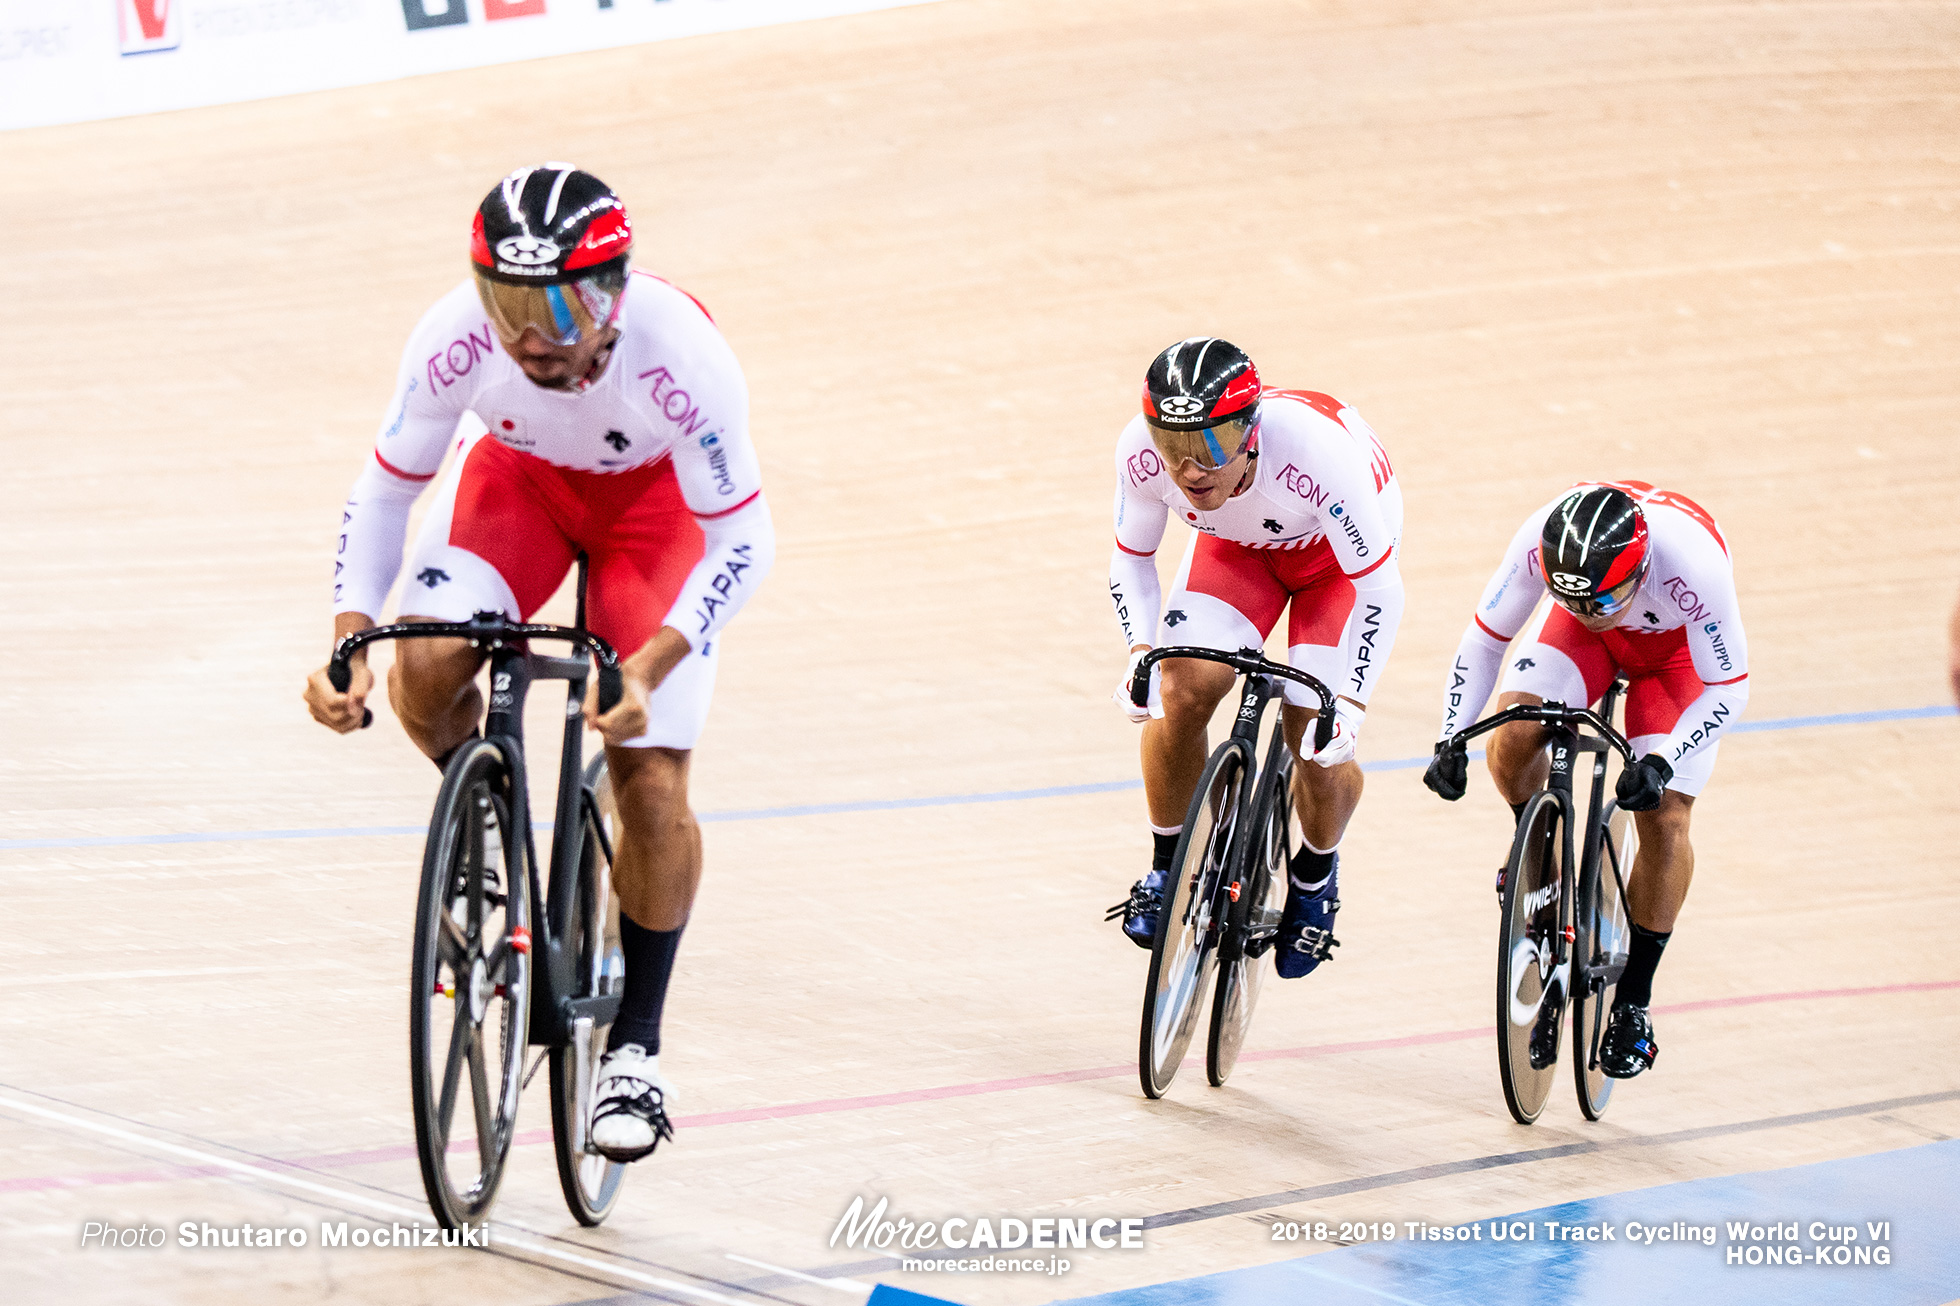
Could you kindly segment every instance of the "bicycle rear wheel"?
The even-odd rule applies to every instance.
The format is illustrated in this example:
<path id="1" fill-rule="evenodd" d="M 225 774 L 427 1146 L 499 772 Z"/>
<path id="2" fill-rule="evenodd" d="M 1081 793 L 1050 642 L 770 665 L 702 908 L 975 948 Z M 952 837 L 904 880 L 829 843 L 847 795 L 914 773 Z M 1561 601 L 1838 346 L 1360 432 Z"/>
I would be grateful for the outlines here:
<path id="1" fill-rule="evenodd" d="M 1211 1086 L 1224 1086 L 1235 1066 L 1265 978 L 1264 956 L 1283 913 L 1290 850 L 1292 753 L 1285 744 L 1283 729 L 1276 724 L 1264 770 L 1259 775 L 1251 808 L 1247 856 L 1227 884 L 1228 922 L 1219 952 L 1218 973 L 1207 1044 L 1206 1075 Z"/>
<path id="2" fill-rule="evenodd" d="M 529 1021 L 531 898 L 526 853 L 510 835 L 510 780 L 501 745 L 478 739 L 457 753 L 446 773 L 430 824 L 415 923 L 410 1020 L 411 1085 L 418 1153 L 427 1198 L 438 1222 L 448 1229 L 483 1220 L 492 1205 L 514 1135 Z M 468 1097 L 469 1141 L 456 1147 L 453 1132 L 460 1097 Z M 503 857 L 485 856 L 486 836 L 494 830 L 500 837 Z"/>
<path id="3" fill-rule="evenodd" d="M 1575 975 L 1574 986 L 1578 1000 L 1573 1005 L 1573 1045 L 1576 1088 L 1581 1111 L 1589 1121 L 1602 1118 L 1615 1083 L 1598 1065 L 1599 1038 L 1614 1001 L 1620 976 L 1625 970 L 1631 937 L 1624 888 L 1638 844 L 1636 826 L 1630 815 L 1618 809 L 1616 801 L 1610 800 L 1602 807 L 1602 848 L 1589 896 L 1588 927 L 1581 935 L 1581 942 L 1591 941 L 1578 955 L 1589 961 L 1584 977 Z"/>
<path id="4" fill-rule="evenodd" d="M 550 1052 L 550 1086 L 554 1149 L 563 1194 L 574 1217 L 588 1228 L 602 1223 L 616 1203 L 626 1168 L 589 1148 L 586 1135 L 597 1063 L 604 1053 L 611 1017 L 587 1018 L 574 1021 L 571 1042 Z M 623 954 L 620 943 L 619 906 L 611 884 L 611 849 L 616 847 L 618 819 L 604 754 L 594 758 L 584 774 L 584 786 L 593 793 L 598 825 L 589 816 L 581 825 L 580 880 L 565 944 L 575 963 L 571 998 L 578 999 L 616 995 L 623 991 Z"/>
<path id="5" fill-rule="evenodd" d="M 1140 1080 L 1147 1098 L 1160 1098 L 1176 1075 L 1191 1040 L 1213 966 L 1222 913 L 1218 910 L 1242 811 L 1247 749 L 1235 741 L 1226 741 L 1210 758 L 1194 793 L 1164 886 L 1143 1002 L 1139 1059 Z"/>
<path id="6" fill-rule="evenodd" d="M 1518 1123 L 1531 1124 L 1541 1112 L 1556 1076 L 1557 1036 L 1568 986 L 1569 964 L 1555 965 L 1562 877 L 1561 809 L 1554 793 L 1542 792 L 1532 798 L 1518 826 L 1506 872 L 1502 903 L 1496 997 L 1496 1029 L 1500 1075 L 1507 1106 Z M 1534 1067 L 1529 1049 L 1541 1021 L 1550 1023 L 1549 1038 L 1540 1031 L 1541 1048 L 1549 1048 L 1549 1059 Z"/>

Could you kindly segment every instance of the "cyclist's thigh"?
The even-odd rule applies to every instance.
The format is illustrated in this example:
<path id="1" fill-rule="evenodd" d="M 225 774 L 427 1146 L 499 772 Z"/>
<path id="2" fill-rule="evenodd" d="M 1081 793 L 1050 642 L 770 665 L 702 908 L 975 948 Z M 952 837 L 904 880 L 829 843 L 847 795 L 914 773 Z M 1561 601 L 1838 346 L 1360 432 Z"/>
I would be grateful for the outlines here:
<path id="1" fill-rule="evenodd" d="M 1621 653 L 1630 678 L 1626 712 L 1626 732 L 1636 757 L 1660 750 L 1678 729 L 1695 724 L 1682 718 L 1705 690 L 1686 643 L 1685 632 L 1679 630 L 1660 635 L 1640 637 L 1638 645 L 1629 640 Z M 1692 798 L 1699 795 L 1712 773 L 1720 742 L 1700 748 L 1684 760 L 1667 759 L 1676 771 L 1666 788 Z"/>
<path id="2" fill-rule="evenodd" d="M 1524 693 L 1576 707 L 1589 706 L 1603 694 L 1615 676 L 1618 666 L 1600 636 L 1585 629 L 1577 620 L 1557 604 L 1548 604 L 1543 612 L 1531 622 L 1512 645 L 1499 693 Z"/>
<path id="3" fill-rule="evenodd" d="M 447 473 L 411 551 L 399 614 L 448 621 L 465 621 L 476 611 L 498 611 L 525 619 L 552 595 L 570 568 L 576 550 L 557 523 L 550 487 L 539 482 L 522 461 L 529 458 L 484 435 L 467 442 Z"/>
<path id="4" fill-rule="evenodd" d="M 1305 549 L 1276 551 L 1272 566 L 1289 591 L 1288 656 L 1289 664 L 1316 677 L 1335 694 L 1356 692 L 1347 679 L 1347 664 L 1344 650 L 1350 623 L 1356 619 L 1356 594 L 1353 584 L 1343 573 L 1330 547 L 1323 538 Z M 1288 681 L 1283 690 L 1285 702 L 1295 707 L 1312 707 L 1317 716 L 1319 698 L 1305 687 Z"/>
<path id="5" fill-rule="evenodd" d="M 615 517 L 590 519 L 579 540 L 592 558 L 587 603 L 588 627 L 614 646 L 623 657 L 633 655 L 665 624 L 670 624 L 692 638 L 709 613 L 669 612 L 685 581 L 704 554 L 705 538 L 681 497 L 670 463 L 664 462 L 648 470 Z M 713 693 L 723 632 L 685 657 L 648 698 L 648 730 L 622 747 L 687 750 L 693 748 L 705 724 Z"/>
<path id="6" fill-rule="evenodd" d="M 1266 553 L 1201 534 L 1194 534 L 1165 606 L 1157 641 L 1159 645 L 1191 645 L 1228 651 L 1262 647 L 1287 601 L 1287 591 L 1261 554 Z"/>

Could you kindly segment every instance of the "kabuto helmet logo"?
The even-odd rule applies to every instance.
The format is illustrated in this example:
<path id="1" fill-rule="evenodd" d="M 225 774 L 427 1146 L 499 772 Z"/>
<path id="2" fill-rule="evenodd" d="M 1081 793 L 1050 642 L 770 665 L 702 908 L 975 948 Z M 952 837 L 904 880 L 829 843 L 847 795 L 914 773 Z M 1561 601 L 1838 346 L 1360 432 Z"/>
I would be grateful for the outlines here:
<path id="1" fill-rule="evenodd" d="M 1555 571 L 1550 574 L 1553 585 L 1565 594 L 1584 595 L 1590 593 L 1590 581 L 1585 576 L 1563 571 Z"/>
<path id="2" fill-rule="evenodd" d="M 559 246 L 551 241 L 526 234 L 508 237 L 498 242 L 496 249 L 497 258 L 504 261 L 528 267 L 546 266 L 555 262 L 561 253 Z"/>
<path id="3" fill-rule="evenodd" d="M 1205 407 L 1204 401 L 1194 396 L 1179 395 L 1162 398 L 1157 405 L 1161 415 L 1172 419 L 1187 420 L 1201 413 Z"/>

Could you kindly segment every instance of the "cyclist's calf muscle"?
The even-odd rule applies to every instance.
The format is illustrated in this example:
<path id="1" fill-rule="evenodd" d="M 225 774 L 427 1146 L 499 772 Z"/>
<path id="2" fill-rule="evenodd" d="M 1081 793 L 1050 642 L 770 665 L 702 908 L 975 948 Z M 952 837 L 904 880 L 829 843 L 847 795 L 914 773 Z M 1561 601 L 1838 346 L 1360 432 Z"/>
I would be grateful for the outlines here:
<path id="1" fill-rule="evenodd" d="M 621 820 L 614 854 L 613 877 L 623 913 L 644 929 L 663 931 L 679 929 L 687 922 L 702 871 L 701 832 L 687 800 L 690 752 L 675 749 L 607 747 L 607 759 Z"/>

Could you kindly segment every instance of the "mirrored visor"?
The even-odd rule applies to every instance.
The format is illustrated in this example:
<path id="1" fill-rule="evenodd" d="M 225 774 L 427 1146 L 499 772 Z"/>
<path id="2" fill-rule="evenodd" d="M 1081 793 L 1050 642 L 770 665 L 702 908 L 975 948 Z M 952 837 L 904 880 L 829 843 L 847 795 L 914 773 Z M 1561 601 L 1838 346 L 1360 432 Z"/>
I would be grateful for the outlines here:
<path id="1" fill-rule="evenodd" d="M 513 285 L 478 275 L 476 280 L 480 298 L 495 330 L 506 343 L 514 344 L 532 328 L 549 344 L 562 347 L 577 344 L 586 334 L 606 328 L 617 314 L 623 289 L 622 276 L 594 276 L 564 283 L 545 285 Z"/>
<path id="2" fill-rule="evenodd" d="M 1162 427 L 1146 419 L 1154 444 L 1173 470 L 1188 458 L 1205 470 L 1217 470 L 1242 454 L 1260 424 L 1255 414 L 1249 417 L 1224 420 L 1203 428 L 1178 430 Z"/>
<path id="3" fill-rule="evenodd" d="M 1605 593 L 1589 599 L 1562 596 L 1553 591 L 1553 596 L 1555 600 L 1577 615 L 1588 617 L 1601 617 L 1613 615 L 1624 609 L 1632 600 L 1645 574 L 1644 566 L 1637 574 Z"/>

